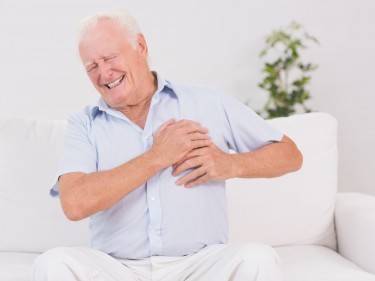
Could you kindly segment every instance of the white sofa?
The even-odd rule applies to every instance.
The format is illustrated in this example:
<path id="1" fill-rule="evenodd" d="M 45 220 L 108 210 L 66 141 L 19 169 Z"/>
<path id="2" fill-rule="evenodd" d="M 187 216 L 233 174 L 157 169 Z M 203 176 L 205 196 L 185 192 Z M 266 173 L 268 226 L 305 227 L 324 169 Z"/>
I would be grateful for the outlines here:
<path id="1" fill-rule="evenodd" d="M 230 238 L 233 243 L 256 240 L 267 243 L 275 247 L 282 259 L 282 269 L 285 281 L 375 281 L 375 198 L 368 195 L 352 193 L 337 193 L 337 123 L 334 117 L 324 113 L 312 113 L 267 121 L 295 140 L 304 155 L 303 168 L 298 172 L 274 179 L 233 179 L 228 182 L 228 196 L 230 227 Z M 29 281 L 33 260 L 42 252 L 55 246 L 89 246 L 88 220 L 77 222 L 70 222 L 63 216 L 58 200 L 49 198 L 49 188 L 54 180 L 60 154 L 65 123 L 61 121 L 6 117 L 2 115 L 0 122 L 0 281 Z"/>

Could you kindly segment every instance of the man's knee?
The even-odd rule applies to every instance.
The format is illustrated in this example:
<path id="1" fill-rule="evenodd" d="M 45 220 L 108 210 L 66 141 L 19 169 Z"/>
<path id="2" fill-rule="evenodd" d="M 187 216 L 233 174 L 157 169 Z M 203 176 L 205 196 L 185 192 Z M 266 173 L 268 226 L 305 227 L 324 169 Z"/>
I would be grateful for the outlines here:
<path id="1" fill-rule="evenodd" d="M 242 245 L 238 253 L 240 261 L 240 265 L 237 269 L 236 278 L 232 279 L 235 280 L 281 280 L 280 261 L 279 257 L 276 252 L 273 248 L 267 245 L 260 243 L 255 242 Z"/>
<path id="2" fill-rule="evenodd" d="M 239 253 L 240 257 L 244 263 L 252 263 L 256 262 L 258 264 L 266 264 L 278 266 L 280 265 L 280 261 L 279 257 L 276 252 L 272 247 L 265 244 L 260 243 L 256 242 L 252 242 L 254 243 L 249 243 L 239 246 L 240 248 Z"/>
<path id="3" fill-rule="evenodd" d="M 56 263 L 60 263 L 67 259 L 71 258 L 71 255 L 74 250 L 70 248 L 64 247 L 57 247 L 59 248 L 54 248 L 47 251 L 42 254 L 35 260 L 34 265 L 35 266 L 47 265 Z"/>
<path id="4" fill-rule="evenodd" d="M 48 280 L 50 276 L 55 274 L 57 275 L 61 273 L 61 271 L 66 270 L 67 264 L 73 260 L 73 256 L 75 251 L 73 248 L 60 247 L 58 248 L 54 248 L 47 251 L 42 254 L 34 261 L 33 268 L 33 274 L 34 280 Z"/>

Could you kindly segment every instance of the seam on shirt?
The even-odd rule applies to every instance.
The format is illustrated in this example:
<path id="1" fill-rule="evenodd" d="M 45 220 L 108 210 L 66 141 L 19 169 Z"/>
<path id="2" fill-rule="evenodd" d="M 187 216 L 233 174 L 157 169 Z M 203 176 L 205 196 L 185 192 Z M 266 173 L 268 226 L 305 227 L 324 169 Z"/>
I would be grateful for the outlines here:
<path id="1" fill-rule="evenodd" d="M 214 95 L 216 96 L 217 105 L 219 110 L 220 117 L 223 128 L 227 129 L 228 128 L 229 128 L 231 135 L 232 139 L 230 140 L 228 140 L 226 139 L 227 146 L 232 150 L 236 150 L 234 146 L 233 148 L 231 145 L 231 140 L 233 144 L 233 145 L 237 146 L 235 142 L 235 141 L 232 128 L 230 125 L 228 115 L 226 111 L 222 100 L 219 94 Z M 226 121 L 226 122 L 224 121 L 225 119 Z M 228 124 L 225 124 L 226 123 Z"/>

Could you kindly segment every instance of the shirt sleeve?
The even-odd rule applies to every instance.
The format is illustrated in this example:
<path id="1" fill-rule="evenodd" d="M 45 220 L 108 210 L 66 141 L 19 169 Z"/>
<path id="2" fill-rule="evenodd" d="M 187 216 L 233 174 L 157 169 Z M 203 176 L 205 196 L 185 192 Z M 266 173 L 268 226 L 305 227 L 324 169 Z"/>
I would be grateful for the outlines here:
<path id="1" fill-rule="evenodd" d="M 219 94 L 218 97 L 219 103 L 219 107 L 221 107 L 222 118 L 223 122 L 225 137 L 228 144 L 229 148 L 239 153 L 243 153 L 255 150 L 260 148 L 263 146 L 273 142 L 279 141 L 283 138 L 284 134 L 271 126 L 250 108 L 231 96 L 224 94 Z"/>
<path id="2" fill-rule="evenodd" d="M 53 197 L 59 197 L 58 182 L 58 177 L 66 173 L 75 172 L 91 173 L 97 171 L 97 155 L 96 150 L 90 138 L 91 122 L 87 115 L 83 114 L 77 114 L 69 117 L 67 123 L 64 139 L 63 151 L 59 169 L 56 178 L 56 180 L 50 191 L 50 195 Z"/>

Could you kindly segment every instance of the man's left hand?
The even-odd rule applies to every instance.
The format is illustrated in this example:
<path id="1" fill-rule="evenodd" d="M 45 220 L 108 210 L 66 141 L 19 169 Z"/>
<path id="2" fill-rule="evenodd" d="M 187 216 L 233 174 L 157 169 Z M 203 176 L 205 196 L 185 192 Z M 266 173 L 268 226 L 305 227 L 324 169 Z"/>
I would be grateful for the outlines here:
<path id="1" fill-rule="evenodd" d="M 208 147 L 198 148 L 193 150 L 177 163 L 173 165 L 173 176 L 177 176 L 189 169 L 195 169 L 176 181 L 176 185 L 183 185 L 186 187 L 194 187 L 207 181 L 212 180 L 223 180 L 230 177 L 231 166 L 231 155 L 223 152 L 212 142 Z"/>

